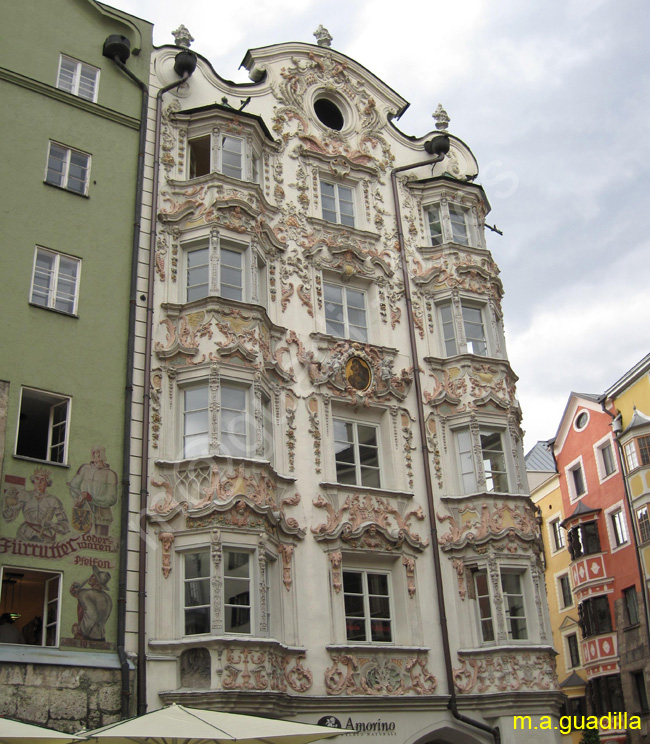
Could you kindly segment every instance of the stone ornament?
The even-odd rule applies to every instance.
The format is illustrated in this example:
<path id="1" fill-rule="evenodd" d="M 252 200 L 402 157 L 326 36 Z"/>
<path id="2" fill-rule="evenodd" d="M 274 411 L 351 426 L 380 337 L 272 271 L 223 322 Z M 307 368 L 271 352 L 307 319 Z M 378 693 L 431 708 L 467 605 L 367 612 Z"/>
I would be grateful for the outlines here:
<path id="1" fill-rule="evenodd" d="M 437 679 L 428 669 L 425 655 L 406 657 L 393 655 L 375 654 L 359 654 L 330 654 L 333 663 L 325 672 L 325 687 L 328 695 L 354 695 L 383 696 L 430 695 L 434 693 L 437 687 Z"/>
<path id="2" fill-rule="evenodd" d="M 510 655 L 499 652 L 483 654 L 466 658 L 460 657 L 461 665 L 453 670 L 454 684 L 461 694 L 480 694 L 526 690 L 545 690 L 556 689 L 558 684 L 555 665 L 554 652 L 527 651 L 521 648 L 516 655 Z"/>

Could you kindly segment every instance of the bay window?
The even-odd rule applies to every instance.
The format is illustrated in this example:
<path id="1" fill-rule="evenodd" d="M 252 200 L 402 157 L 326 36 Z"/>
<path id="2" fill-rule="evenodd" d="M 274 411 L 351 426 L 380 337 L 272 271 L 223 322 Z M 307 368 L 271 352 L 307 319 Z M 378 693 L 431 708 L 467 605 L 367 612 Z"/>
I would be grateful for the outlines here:
<path id="1" fill-rule="evenodd" d="M 476 449 L 470 429 L 464 429 L 456 432 L 456 443 L 462 488 L 464 493 L 469 494 L 479 490 L 479 480 L 484 481 L 486 490 L 492 492 L 509 492 L 509 481 L 503 433 L 494 429 L 481 427 L 479 431 L 480 461 L 475 458 Z"/>
<path id="2" fill-rule="evenodd" d="M 461 305 L 462 323 L 462 337 L 458 330 L 453 306 L 450 302 L 439 306 L 442 332 L 446 356 L 454 356 L 460 353 L 468 353 L 483 356 L 488 356 L 488 346 L 482 307 L 463 301 Z"/>

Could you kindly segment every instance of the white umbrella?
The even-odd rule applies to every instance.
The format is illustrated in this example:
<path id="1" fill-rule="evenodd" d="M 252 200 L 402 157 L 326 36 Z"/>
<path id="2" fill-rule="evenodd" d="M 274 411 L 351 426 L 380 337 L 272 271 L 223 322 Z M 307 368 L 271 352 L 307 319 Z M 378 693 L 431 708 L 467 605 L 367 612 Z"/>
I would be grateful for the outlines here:
<path id="1" fill-rule="evenodd" d="M 241 744 L 304 744 L 345 733 L 339 729 L 266 718 L 193 708 L 173 704 L 167 707 L 124 721 L 117 722 L 93 731 L 83 732 L 83 737 L 95 744 L 125 744 L 125 742 L 159 744 L 227 744 L 232 741 Z"/>
<path id="2" fill-rule="evenodd" d="M 77 736 L 60 732 L 55 730 L 21 722 L 6 718 L 0 717 L 0 744 L 68 744 L 72 742 L 81 742 L 84 740 Z"/>

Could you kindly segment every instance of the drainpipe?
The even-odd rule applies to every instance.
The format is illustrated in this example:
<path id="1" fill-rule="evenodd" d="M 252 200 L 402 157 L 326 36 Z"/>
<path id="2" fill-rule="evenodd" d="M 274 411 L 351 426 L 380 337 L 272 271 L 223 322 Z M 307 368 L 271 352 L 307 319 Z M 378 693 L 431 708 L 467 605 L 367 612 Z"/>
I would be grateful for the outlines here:
<path id="1" fill-rule="evenodd" d="M 120 511 L 120 535 L 119 560 L 117 633 L 117 649 L 121 673 L 121 718 L 125 719 L 129 717 L 131 696 L 129 674 L 129 664 L 125 650 L 128 547 L 127 542 L 129 512 L 130 477 L 131 417 L 132 413 L 136 311 L 137 301 L 137 271 L 141 220 L 148 103 L 149 98 L 147 86 L 125 65 L 123 60 L 128 57 L 126 45 L 122 39 L 118 49 L 110 44 L 120 43 L 115 37 L 110 37 L 105 42 L 104 53 L 142 90 L 140 121 L 132 250 L 127 350 L 127 364 L 124 403 L 121 502 Z"/>
<path id="2" fill-rule="evenodd" d="M 626 505 L 630 522 L 632 526 L 632 531 L 643 599 L 647 647 L 650 653 L 650 621 L 649 604 L 647 594 L 647 582 L 643 567 L 640 549 L 641 538 L 639 534 L 637 521 L 634 517 L 634 511 L 628 483 L 628 473 L 627 461 L 619 437 L 622 432 L 622 423 L 620 415 L 615 415 L 605 407 L 605 399 L 601 399 L 601 408 L 613 419 L 611 424 L 622 470 L 624 492 Z"/>
<path id="3" fill-rule="evenodd" d="M 159 169 L 160 165 L 160 153 L 162 98 L 165 93 L 179 86 L 189 78 L 196 67 L 197 59 L 195 53 L 183 48 L 176 56 L 174 69 L 182 78 L 165 86 L 158 91 L 156 100 L 153 176 L 152 177 L 152 203 L 150 216 L 151 222 L 150 230 L 146 319 L 145 352 L 143 383 L 143 422 L 141 456 L 141 480 L 139 512 L 138 599 L 138 649 L 137 716 L 145 714 L 147 709 L 146 694 L 146 662 L 145 617 L 147 545 L 147 510 L 149 470 L 150 385 L 153 327 L 153 300 L 155 277 L 155 256 Z"/>
<path id="4" fill-rule="evenodd" d="M 405 249 L 397 180 L 397 173 L 440 162 L 449 150 L 449 140 L 446 135 L 440 135 L 425 143 L 425 150 L 435 158 L 395 168 L 391 172 L 391 182 L 396 218 L 407 314 L 407 320 L 414 373 L 414 384 L 417 401 L 417 417 L 421 443 L 422 459 L 425 476 L 425 487 L 428 507 L 435 579 L 442 637 L 446 678 L 450 696 L 448 706 L 455 719 L 490 734 L 494 738 L 495 744 L 500 744 L 501 739 L 499 729 L 459 713 L 454 682 L 440 558 L 438 547 L 438 539 L 430 463 L 426 443 L 426 433 L 425 420 L 422 402 L 422 389 L 420 377 L 420 369 L 415 332 L 414 316 L 412 306 L 408 268 Z"/>

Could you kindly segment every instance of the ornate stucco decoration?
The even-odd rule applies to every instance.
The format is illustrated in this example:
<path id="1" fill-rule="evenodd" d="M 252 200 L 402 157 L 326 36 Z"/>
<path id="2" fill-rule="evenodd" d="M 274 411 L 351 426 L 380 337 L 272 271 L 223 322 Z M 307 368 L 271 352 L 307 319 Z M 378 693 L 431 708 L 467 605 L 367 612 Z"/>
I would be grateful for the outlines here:
<path id="1" fill-rule="evenodd" d="M 347 497 L 340 509 L 336 509 L 330 502 L 321 495 L 313 502 L 316 507 L 325 509 L 327 513 L 327 521 L 310 529 L 318 541 L 340 541 L 352 547 L 391 551 L 401 550 L 405 544 L 420 552 L 430 543 L 412 530 L 411 520 L 424 521 L 425 517 L 421 507 L 407 511 L 404 506 L 395 507 L 388 498 L 374 497 L 368 494 L 364 496 L 356 493 Z"/>
<path id="2" fill-rule="evenodd" d="M 424 402 L 439 411 L 443 410 L 448 413 L 460 413 L 468 411 L 491 410 L 501 413 L 520 410 L 515 394 L 515 385 L 517 378 L 506 361 L 477 362 L 473 355 L 468 355 L 464 358 L 455 358 L 451 363 L 435 358 L 428 357 L 424 360 L 432 371 L 429 376 L 434 385 L 433 390 L 423 390 Z"/>
<path id="3" fill-rule="evenodd" d="M 413 280 L 423 294 L 432 294 L 445 289 L 458 289 L 493 298 L 499 308 L 504 293 L 502 282 L 498 277 L 499 269 L 489 256 L 477 257 L 476 253 L 468 251 L 443 249 L 438 248 L 427 253 L 426 267 L 418 257 L 411 260 Z"/>
<path id="4" fill-rule="evenodd" d="M 162 545 L 162 570 L 163 576 L 166 580 L 171 572 L 171 549 L 175 539 L 174 533 L 170 532 L 159 532 L 158 537 Z"/>
<path id="5" fill-rule="evenodd" d="M 527 503 L 508 504 L 504 501 L 500 504 L 492 499 L 486 500 L 484 496 L 476 496 L 462 501 L 458 504 L 447 503 L 448 514 L 435 513 L 439 523 L 448 525 L 449 531 L 437 539 L 445 551 L 459 551 L 469 545 L 473 547 L 508 538 L 510 544 L 505 548 L 510 552 L 516 552 L 518 548 L 517 543 L 537 543 L 541 538 L 538 520 L 531 506 Z"/>
<path id="6" fill-rule="evenodd" d="M 347 398 L 352 405 L 368 405 L 393 399 L 400 401 L 405 399 L 408 394 L 412 380 L 412 369 L 402 369 L 399 376 L 393 373 L 395 351 L 347 340 L 330 343 L 327 339 L 322 360 L 317 360 L 316 352 L 308 351 L 292 330 L 287 337 L 288 346 L 297 346 L 297 359 L 307 371 L 311 383 L 316 387 L 324 386 L 338 397 Z M 362 364 L 365 370 L 364 385 L 358 384 L 351 368 L 351 362 L 355 359 L 359 360 L 359 369 Z"/>
<path id="7" fill-rule="evenodd" d="M 452 670 L 456 688 L 462 694 L 479 694 L 530 690 L 537 691 L 557 689 L 558 683 L 555 665 L 555 651 L 527 650 L 523 649 L 511 653 L 497 652 L 487 652 L 466 657 L 459 653 L 460 666 Z"/>
<path id="8" fill-rule="evenodd" d="M 160 359 L 181 359 L 186 364 L 197 366 L 207 361 L 217 362 L 223 359 L 231 359 L 264 372 L 279 383 L 283 384 L 294 380 L 293 370 L 286 368 L 285 356 L 290 353 L 289 346 L 282 345 L 283 337 L 282 329 L 270 325 L 263 311 L 244 309 L 222 299 L 208 298 L 194 302 L 192 306 L 170 305 L 163 306 L 168 315 L 159 322 L 165 329 L 165 340 L 154 342 L 154 351 Z M 199 353 L 202 345 L 206 353 Z"/>
<path id="9" fill-rule="evenodd" d="M 233 640 L 228 643 L 227 648 L 220 648 L 217 653 L 218 659 L 216 666 L 217 675 L 221 681 L 221 687 L 225 690 L 286 692 L 303 693 L 310 689 L 313 680 L 311 671 L 304 666 L 305 654 L 293 651 L 276 644 L 271 648 L 262 645 L 258 647 L 241 644 Z"/>
<path id="10" fill-rule="evenodd" d="M 386 696 L 429 695 L 434 694 L 437 686 L 437 678 L 428 670 L 426 655 L 400 656 L 393 654 L 374 653 L 336 654 L 329 652 L 333 663 L 325 672 L 325 687 L 328 695 L 377 695 Z"/>
<path id="11" fill-rule="evenodd" d="M 327 29 L 326 29 L 321 23 L 313 34 L 317 41 L 318 46 L 325 47 L 330 47 L 333 40 L 333 38 Z"/>
<path id="12" fill-rule="evenodd" d="M 436 122 L 435 126 L 439 130 L 447 130 L 450 122 L 450 118 L 448 114 L 442 106 L 442 104 L 438 104 L 436 109 L 432 116 Z"/>
<path id="13" fill-rule="evenodd" d="M 283 494 L 288 487 L 280 488 L 275 479 L 268 474 L 268 468 L 253 469 L 242 463 L 234 470 L 228 471 L 217 463 L 205 461 L 186 468 L 175 467 L 172 473 L 165 472 L 161 480 L 152 478 L 151 485 L 164 490 L 164 497 L 153 500 L 150 509 L 149 518 L 162 524 L 171 522 L 177 514 L 185 515 L 187 529 L 225 526 L 264 530 L 295 539 L 302 539 L 305 533 L 296 520 L 285 513 L 286 507 L 298 504 L 300 497 L 295 492 L 284 499 Z"/>

